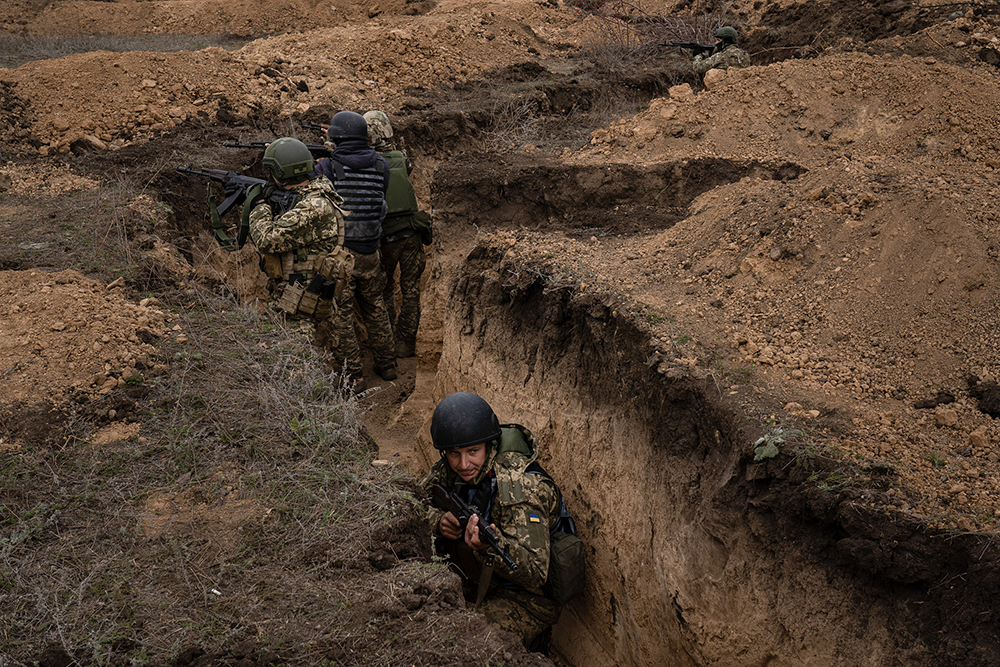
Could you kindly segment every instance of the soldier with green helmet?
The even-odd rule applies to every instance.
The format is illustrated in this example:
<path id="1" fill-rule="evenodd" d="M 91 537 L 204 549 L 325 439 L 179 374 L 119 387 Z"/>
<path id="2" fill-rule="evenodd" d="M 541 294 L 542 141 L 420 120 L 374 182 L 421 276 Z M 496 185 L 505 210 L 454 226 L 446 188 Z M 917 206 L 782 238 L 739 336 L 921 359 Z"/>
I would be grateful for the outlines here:
<path id="1" fill-rule="evenodd" d="M 478 515 L 473 515 L 463 527 L 454 513 L 432 506 L 425 515 L 440 548 L 457 567 L 464 580 L 466 592 L 491 623 L 519 635 L 527 648 L 547 653 L 549 637 L 564 604 L 551 589 L 557 540 L 570 531 L 575 538 L 576 530 L 555 481 L 537 464 L 538 446 L 531 432 L 520 424 L 501 424 L 491 407 L 482 397 L 470 392 L 456 392 L 441 400 L 432 414 L 431 440 L 441 456 L 420 483 L 429 492 L 438 484 L 476 509 L 504 543 L 515 569 L 496 556 L 480 538 Z"/>
<path id="2" fill-rule="evenodd" d="M 727 70 L 731 67 L 747 67 L 751 64 L 748 54 L 738 47 L 738 34 L 735 28 L 728 26 L 724 26 L 717 29 L 714 34 L 717 40 L 716 47 L 709 56 L 699 55 L 694 58 L 693 65 L 696 72 L 702 76 L 710 70 L 715 68 Z"/>
<path id="3" fill-rule="evenodd" d="M 306 145 L 297 139 L 284 137 L 270 143 L 264 152 L 263 163 L 271 182 L 266 186 L 255 186 L 248 191 L 242 214 L 249 220 L 249 235 L 262 257 L 261 265 L 268 277 L 269 305 L 283 314 L 292 327 L 308 335 L 312 343 L 320 344 L 316 331 L 330 317 L 337 292 L 351 268 L 352 258 L 344 249 L 345 228 L 341 207 L 343 201 L 327 178 L 314 173 L 314 159 Z M 299 195 L 297 203 L 285 213 L 272 210 L 268 197 L 270 188 L 285 188 Z"/>
<path id="4" fill-rule="evenodd" d="M 430 216 L 419 209 L 414 188 L 409 178 L 413 166 L 406 153 L 390 142 L 393 132 L 388 116 L 382 110 L 372 110 L 363 114 L 368 126 L 369 143 L 389 163 L 390 177 L 386 199 L 388 211 L 383 221 L 380 249 L 382 265 L 387 281 L 383 297 L 393 330 L 396 356 L 402 358 L 414 356 L 417 332 L 420 318 L 420 281 L 427 262 L 423 246 L 432 243 Z M 398 266 L 399 272 L 400 307 L 397 318 L 395 303 L 396 282 L 395 276 Z"/>

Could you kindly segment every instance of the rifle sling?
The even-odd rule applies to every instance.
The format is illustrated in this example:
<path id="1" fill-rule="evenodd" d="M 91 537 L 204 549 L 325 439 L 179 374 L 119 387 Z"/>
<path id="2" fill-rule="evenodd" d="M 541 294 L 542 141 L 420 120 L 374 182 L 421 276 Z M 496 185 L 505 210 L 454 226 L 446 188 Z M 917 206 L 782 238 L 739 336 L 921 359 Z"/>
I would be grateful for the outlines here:
<path id="1" fill-rule="evenodd" d="M 213 233 L 217 241 L 222 248 L 228 252 L 233 252 L 239 249 L 243 243 L 236 245 L 231 237 L 229 237 L 224 228 L 221 221 L 221 215 L 227 211 L 232 207 L 232 201 L 239 193 L 232 195 L 225 201 L 216 208 L 215 197 L 210 182 L 208 185 L 208 198 L 211 215 Z M 244 240 L 243 231 L 241 228 L 240 233 Z"/>

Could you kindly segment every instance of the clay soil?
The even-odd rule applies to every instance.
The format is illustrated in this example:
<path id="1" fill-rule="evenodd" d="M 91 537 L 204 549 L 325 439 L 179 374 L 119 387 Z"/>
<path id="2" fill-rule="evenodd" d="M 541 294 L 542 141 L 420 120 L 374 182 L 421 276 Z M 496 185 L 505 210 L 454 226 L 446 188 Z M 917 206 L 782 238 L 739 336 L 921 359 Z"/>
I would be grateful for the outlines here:
<path id="1" fill-rule="evenodd" d="M 1000 18 L 984 9 L 891 2 L 845 3 L 671 3 L 586 5 L 561 2 L 262 0 L 12 2 L 0 6 L 7 67 L 0 70 L 0 455 L 4 463 L 0 524 L 0 664 L 33 664 L 550 664 L 561 657 L 530 654 L 467 607 L 455 577 L 433 563 L 413 482 L 428 460 L 414 443 L 442 389 L 434 383 L 449 320 L 446 304 L 470 252 L 513 302 L 521 289 L 569 290 L 626 318 L 648 339 L 641 362 L 664 377 L 710 380 L 749 430 L 745 459 L 786 461 L 821 450 L 829 467 L 806 482 L 834 495 L 845 493 L 877 514 L 915 522 L 931 536 L 994 535 L 1000 518 L 1000 404 L 998 178 Z M 346 433 L 356 450 L 347 461 L 305 449 L 295 427 L 262 434 L 239 406 L 265 406 L 259 375 L 291 343 L 257 306 L 264 289 L 252 247 L 226 254 L 207 232 L 205 184 L 173 170 L 188 163 L 261 175 L 258 153 L 220 145 L 293 134 L 312 144 L 322 139 L 297 123 L 326 122 L 336 109 L 386 109 L 417 168 L 413 177 L 422 205 L 436 213 L 417 358 L 400 361 L 400 379 L 355 398 L 336 391 L 361 417 Z M 336 506 L 342 483 L 389 490 L 357 495 L 364 520 L 316 519 L 339 527 L 320 541 L 278 526 L 299 516 L 253 502 L 248 478 L 288 482 L 305 460 L 338 470 L 322 496 Z M 683 53 L 652 47 L 661 40 L 706 41 L 721 21 L 737 24 L 755 66 L 698 80 Z M 978 664 L 967 646 L 937 652 L 958 662 L 885 661 L 879 664 Z M 50 583 L 31 609 L 13 601 L 41 577 Z M 260 364 L 258 375 L 233 367 L 231 349 Z M 100 550 L 76 540 L 89 531 L 99 537 Z M 56 555 L 29 566 L 25 553 Z"/>

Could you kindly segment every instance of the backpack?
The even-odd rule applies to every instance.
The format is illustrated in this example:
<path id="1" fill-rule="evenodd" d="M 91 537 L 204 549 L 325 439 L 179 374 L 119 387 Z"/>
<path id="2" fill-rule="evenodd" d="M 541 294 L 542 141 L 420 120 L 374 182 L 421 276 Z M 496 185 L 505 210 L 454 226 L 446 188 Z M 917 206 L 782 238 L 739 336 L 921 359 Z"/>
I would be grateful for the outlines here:
<path id="1" fill-rule="evenodd" d="M 552 477 L 537 462 L 533 462 L 526 467 L 525 472 L 541 475 L 551 481 L 555 487 L 559 498 L 559 515 L 550 532 L 550 555 L 548 575 L 542 590 L 545 595 L 563 606 L 582 592 L 585 585 L 585 558 L 584 545 L 578 536 L 575 522 L 567 508 L 564 497 Z M 499 446 L 499 452 L 514 451 L 527 455 L 531 454 L 521 430 L 514 425 L 504 425 Z"/>
<path id="2" fill-rule="evenodd" d="M 531 463 L 525 472 L 543 475 L 555 484 L 559 500 L 559 515 L 550 532 L 550 555 L 548 575 L 543 590 L 544 594 L 558 603 L 564 605 L 581 593 L 585 585 L 585 558 L 584 545 L 578 536 L 575 522 L 567 508 L 564 497 L 552 478 L 538 463 Z"/>
<path id="3" fill-rule="evenodd" d="M 560 514 L 550 533 L 550 556 L 548 576 L 542 591 L 562 606 L 581 593 L 585 585 L 585 557 L 583 544 L 577 535 L 575 523 L 568 511 L 564 499 L 560 492 Z"/>

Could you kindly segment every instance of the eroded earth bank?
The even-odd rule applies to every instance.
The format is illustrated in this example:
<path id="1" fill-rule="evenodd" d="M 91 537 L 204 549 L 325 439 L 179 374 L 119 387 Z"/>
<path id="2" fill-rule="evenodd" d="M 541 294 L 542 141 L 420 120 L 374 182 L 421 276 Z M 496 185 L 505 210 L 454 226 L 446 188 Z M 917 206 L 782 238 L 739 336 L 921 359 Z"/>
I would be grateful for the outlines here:
<path id="1" fill-rule="evenodd" d="M 0 654 L 14 664 L 659 665 L 996 665 L 1000 660 L 996 526 L 1000 518 L 997 172 L 1000 18 L 988 7 L 908 3 L 744 3 L 382 2 L 34 2 L 18 0 L 0 11 L 8 52 L 27 54 L 0 71 L 0 367 L 8 387 L 0 404 L 0 451 L 4 458 Z M 349 398 L 257 308 L 264 287 L 253 248 L 224 253 L 207 230 L 205 185 L 174 170 L 188 163 L 261 175 L 259 152 L 220 146 L 290 134 L 317 141 L 300 123 L 324 122 L 340 108 L 384 108 L 417 167 L 413 176 L 421 204 L 435 215 L 416 358 L 401 360 L 399 380 Z M 455 390 L 477 391 L 506 419 L 526 424 L 544 444 L 543 463 L 560 483 L 588 546 L 588 588 L 564 610 L 549 657 L 528 653 L 463 604 L 454 578 L 432 561 L 413 480 L 433 462 L 426 422 L 437 400 Z M 722 22 L 737 25 L 755 66 L 699 81 L 684 54 L 655 47 L 659 40 L 703 40 Z"/>

